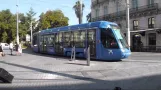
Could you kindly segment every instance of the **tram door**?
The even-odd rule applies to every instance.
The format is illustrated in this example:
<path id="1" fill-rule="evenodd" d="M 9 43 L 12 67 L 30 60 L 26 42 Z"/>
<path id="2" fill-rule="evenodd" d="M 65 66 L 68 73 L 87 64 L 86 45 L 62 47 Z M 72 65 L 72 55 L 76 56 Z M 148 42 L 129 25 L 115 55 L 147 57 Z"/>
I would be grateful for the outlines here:
<path id="1" fill-rule="evenodd" d="M 63 40 L 62 42 L 63 38 L 63 33 L 61 32 L 59 33 L 56 34 L 56 35 L 55 48 L 54 46 L 55 53 L 59 55 L 63 55 L 64 54 L 63 50 L 64 52 L 63 46 L 63 42 L 62 44 Z"/>
<path id="2" fill-rule="evenodd" d="M 40 41 L 40 52 L 43 52 L 43 44 L 44 38 L 43 40 L 44 36 L 41 36 Z"/>
<path id="3" fill-rule="evenodd" d="M 47 41 L 48 37 L 49 36 L 44 36 L 43 39 L 43 52 L 46 53 L 47 51 L 47 43 L 48 39 Z"/>
<path id="4" fill-rule="evenodd" d="M 40 45 L 40 52 L 45 53 L 47 52 L 47 36 L 41 36 Z"/>
<path id="5" fill-rule="evenodd" d="M 87 31 L 87 34 L 88 38 L 87 36 L 88 43 L 88 47 L 90 44 L 90 55 L 92 59 L 92 57 L 95 58 L 96 56 L 96 30 L 92 29 Z"/>

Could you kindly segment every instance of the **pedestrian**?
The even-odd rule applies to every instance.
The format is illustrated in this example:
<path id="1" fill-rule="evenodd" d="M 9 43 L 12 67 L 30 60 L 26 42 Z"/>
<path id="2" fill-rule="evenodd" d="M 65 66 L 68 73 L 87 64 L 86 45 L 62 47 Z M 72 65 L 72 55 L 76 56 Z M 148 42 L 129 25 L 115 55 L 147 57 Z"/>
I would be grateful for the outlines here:
<path id="1" fill-rule="evenodd" d="M 23 54 L 22 53 L 22 47 L 20 42 L 18 49 L 19 55 Z"/>
<path id="2" fill-rule="evenodd" d="M 3 51 L 1 43 L 0 44 L 0 57 L 4 55 L 2 55 L 3 53 Z"/>
<path id="3" fill-rule="evenodd" d="M 9 46 L 9 48 L 12 56 L 13 54 L 12 55 L 13 49 L 13 43 L 11 42 Z"/>
<path id="4" fill-rule="evenodd" d="M 3 51 L 3 47 L 0 42 L 0 56 L 5 56 L 4 52 Z"/>
<path id="5" fill-rule="evenodd" d="M 19 46 L 17 42 L 16 43 L 15 47 L 16 53 L 16 55 L 19 55 L 19 50 L 18 52 Z"/>

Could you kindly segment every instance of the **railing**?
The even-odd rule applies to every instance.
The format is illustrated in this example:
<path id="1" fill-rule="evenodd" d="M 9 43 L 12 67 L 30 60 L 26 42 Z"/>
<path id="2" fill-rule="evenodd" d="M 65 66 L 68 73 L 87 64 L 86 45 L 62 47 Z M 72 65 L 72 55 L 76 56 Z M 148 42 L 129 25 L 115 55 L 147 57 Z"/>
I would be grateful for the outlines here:
<path id="1" fill-rule="evenodd" d="M 161 52 L 161 46 L 143 46 L 139 47 L 140 46 L 136 47 L 131 47 L 131 51 L 136 52 Z"/>
<path id="2" fill-rule="evenodd" d="M 120 11 L 118 12 L 112 13 L 98 17 L 94 18 L 92 18 L 92 21 L 106 20 L 114 19 L 118 19 L 126 16 L 126 10 L 122 10 L 124 11 Z M 140 12 L 141 13 L 147 11 L 154 10 L 158 10 L 158 3 L 153 3 L 155 4 L 151 4 L 149 5 L 143 6 L 136 8 L 131 8 L 130 11 L 130 16 L 135 13 L 139 13 Z"/>
<path id="3" fill-rule="evenodd" d="M 109 1 L 107 0 L 100 0 L 102 1 L 98 0 L 99 1 L 95 0 L 94 3 L 93 1 L 91 7 L 94 7 L 100 4 L 102 4 L 106 1 Z"/>

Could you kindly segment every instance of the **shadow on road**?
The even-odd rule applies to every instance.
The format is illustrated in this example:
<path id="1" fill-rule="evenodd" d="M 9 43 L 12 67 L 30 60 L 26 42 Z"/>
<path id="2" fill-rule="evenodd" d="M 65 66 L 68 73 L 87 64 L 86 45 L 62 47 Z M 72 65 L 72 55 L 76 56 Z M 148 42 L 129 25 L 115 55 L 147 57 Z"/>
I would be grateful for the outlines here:
<path id="1" fill-rule="evenodd" d="M 49 74 L 53 74 L 62 76 L 72 78 L 74 80 L 79 80 L 84 81 L 84 83 L 69 83 L 65 84 L 66 80 L 65 82 L 64 80 L 62 85 L 53 84 L 43 85 L 39 85 L 40 82 L 35 83 L 35 85 L 28 85 L 26 86 L 22 84 L 26 82 L 21 83 L 22 86 L 16 87 L 6 87 L 0 86 L 0 90 L 34 90 L 49 90 L 47 89 L 54 90 L 69 90 L 73 89 L 80 90 L 114 90 L 115 87 L 121 87 L 122 89 L 123 90 L 161 90 L 161 86 L 160 84 L 161 80 L 161 76 L 160 74 L 158 75 L 145 76 L 126 79 L 122 79 L 106 80 L 101 79 L 102 78 L 106 77 L 108 76 L 100 77 L 99 77 L 100 79 L 96 79 L 91 77 L 84 77 L 73 75 L 68 74 L 64 73 L 57 72 L 46 70 L 41 69 L 27 66 L 15 64 L 13 63 L 8 63 L 4 61 L 0 61 L 0 63 L 7 64 L 5 65 L 10 65 L 22 68 L 33 70 L 37 72 L 40 72 Z M 38 80 L 36 79 L 29 79 L 30 81 L 28 82 L 32 83 L 32 80 Z M 50 82 L 50 80 L 46 81 L 49 82 Z M 28 81 L 28 80 L 24 78 L 24 79 Z M 86 83 L 87 80 L 88 83 Z M 46 79 L 41 79 L 44 80 Z M 62 80 L 57 80 L 60 81 Z M 15 78 L 14 80 L 16 80 Z"/>

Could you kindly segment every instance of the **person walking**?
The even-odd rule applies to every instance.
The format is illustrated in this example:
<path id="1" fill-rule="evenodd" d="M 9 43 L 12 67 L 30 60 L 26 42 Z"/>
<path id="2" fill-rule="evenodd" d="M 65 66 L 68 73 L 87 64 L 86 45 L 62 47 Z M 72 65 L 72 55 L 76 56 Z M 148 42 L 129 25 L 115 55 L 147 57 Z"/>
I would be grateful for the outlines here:
<path id="1" fill-rule="evenodd" d="M 0 44 L 0 57 L 3 56 L 3 51 L 1 43 Z"/>
<path id="2" fill-rule="evenodd" d="M 18 52 L 19 46 L 17 42 L 16 43 L 15 47 L 16 53 L 16 55 L 19 55 L 19 50 Z"/>
<path id="3" fill-rule="evenodd" d="M 20 42 L 18 49 L 19 55 L 23 54 L 22 53 L 22 47 Z"/>
<path id="4" fill-rule="evenodd" d="M 5 56 L 5 53 L 3 51 L 3 47 L 1 43 L 0 44 L 0 56 Z"/>
<path id="5" fill-rule="evenodd" d="M 13 53 L 13 43 L 11 42 L 9 46 L 9 47 L 11 54 L 12 55 L 13 55 L 12 51 Z"/>

